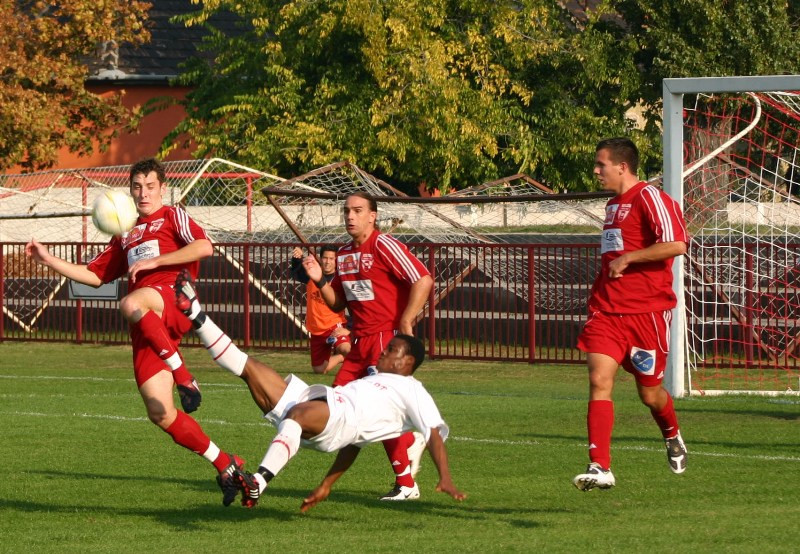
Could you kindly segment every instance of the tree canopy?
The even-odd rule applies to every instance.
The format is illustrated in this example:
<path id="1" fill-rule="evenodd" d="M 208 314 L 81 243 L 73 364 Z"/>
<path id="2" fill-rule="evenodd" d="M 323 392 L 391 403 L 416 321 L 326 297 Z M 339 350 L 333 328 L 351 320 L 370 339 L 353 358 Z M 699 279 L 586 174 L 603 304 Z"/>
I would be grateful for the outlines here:
<path id="1" fill-rule="evenodd" d="M 118 96 L 102 98 L 87 91 L 84 84 L 88 72 L 81 59 L 91 54 L 99 43 L 106 40 L 127 41 L 134 44 L 147 40 L 148 34 L 141 24 L 149 4 L 145 2 L 115 0 L 100 2 L 89 0 L 60 0 L 56 2 L 20 0 L 0 2 L 0 122 L 0 170 L 17 165 L 34 169 L 51 167 L 57 160 L 59 149 L 65 147 L 76 154 L 92 153 L 95 139 L 101 147 L 106 146 L 118 128 L 129 120 L 130 114 L 124 109 Z"/>

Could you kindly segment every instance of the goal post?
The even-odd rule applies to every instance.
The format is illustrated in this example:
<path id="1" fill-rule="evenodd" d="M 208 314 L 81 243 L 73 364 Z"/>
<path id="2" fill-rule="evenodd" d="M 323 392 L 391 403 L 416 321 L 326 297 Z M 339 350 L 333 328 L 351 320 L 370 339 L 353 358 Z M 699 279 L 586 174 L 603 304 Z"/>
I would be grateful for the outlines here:
<path id="1" fill-rule="evenodd" d="M 673 324 L 665 385 L 674 396 L 736 392 L 766 394 L 798 392 L 798 351 L 800 319 L 794 271 L 800 261 L 800 212 L 796 212 L 794 192 L 800 190 L 800 121 L 800 75 L 777 76 L 676 78 L 663 80 L 663 189 L 681 204 L 690 236 L 689 250 L 682 263 L 674 263 L 674 287 L 678 300 Z"/>

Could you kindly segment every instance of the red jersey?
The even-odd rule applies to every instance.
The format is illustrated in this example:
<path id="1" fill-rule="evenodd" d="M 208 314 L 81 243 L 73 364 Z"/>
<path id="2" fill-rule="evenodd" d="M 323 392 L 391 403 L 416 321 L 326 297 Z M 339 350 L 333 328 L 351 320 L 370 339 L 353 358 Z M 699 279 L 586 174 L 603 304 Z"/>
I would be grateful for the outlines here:
<path id="1" fill-rule="evenodd" d="M 672 258 L 655 262 L 629 264 L 621 278 L 609 278 L 609 263 L 625 253 L 646 248 L 654 244 L 679 241 L 686 242 L 687 236 L 683 217 L 677 202 L 661 190 L 644 182 L 640 182 L 628 191 L 609 200 L 606 206 L 606 215 L 601 238 L 601 268 L 593 285 L 589 302 L 589 311 L 621 314 L 654 312 L 672 309 L 676 304 L 676 298 L 672 288 Z"/>
<path id="2" fill-rule="evenodd" d="M 175 251 L 199 239 L 208 239 L 204 230 L 188 216 L 182 208 L 170 206 L 164 206 L 146 217 L 139 217 L 133 229 L 119 237 L 114 237 L 103 251 L 89 262 L 88 269 L 94 273 L 105 283 L 109 282 L 127 273 L 129 267 L 139 260 L 152 258 Z M 130 286 L 129 291 L 152 285 L 164 285 L 172 287 L 178 272 L 184 268 L 189 270 L 193 278 L 197 277 L 199 266 L 199 260 L 191 263 L 159 267 L 155 269 L 139 272 L 135 283 Z"/>
<path id="3" fill-rule="evenodd" d="M 364 243 L 357 247 L 351 242 L 337 251 L 337 273 L 331 283 L 339 296 L 346 299 L 352 323 L 352 330 L 355 336 L 369 335 L 384 331 L 391 331 L 398 328 L 400 318 L 408 302 L 410 286 L 421 278 L 430 274 L 428 270 L 416 257 L 411 254 L 407 247 L 391 236 L 374 231 Z"/>

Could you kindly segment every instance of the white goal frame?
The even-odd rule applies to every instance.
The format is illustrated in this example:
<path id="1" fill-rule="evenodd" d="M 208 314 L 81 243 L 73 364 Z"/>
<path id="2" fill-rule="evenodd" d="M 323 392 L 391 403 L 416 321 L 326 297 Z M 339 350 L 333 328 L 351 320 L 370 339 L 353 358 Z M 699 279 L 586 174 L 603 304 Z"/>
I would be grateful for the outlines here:
<path id="1" fill-rule="evenodd" d="M 664 79 L 662 89 L 663 97 L 663 184 L 665 192 L 675 199 L 683 210 L 683 149 L 684 145 L 683 100 L 685 94 L 755 92 L 800 90 L 800 75 L 770 76 L 677 78 Z M 674 397 L 681 397 L 691 392 L 686 390 L 686 380 L 688 345 L 688 333 L 686 323 L 684 267 L 682 263 L 673 264 L 674 281 L 673 288 L 678 299 L 671 330 L 670 352 L 665 379 L 665 386 Z"/>

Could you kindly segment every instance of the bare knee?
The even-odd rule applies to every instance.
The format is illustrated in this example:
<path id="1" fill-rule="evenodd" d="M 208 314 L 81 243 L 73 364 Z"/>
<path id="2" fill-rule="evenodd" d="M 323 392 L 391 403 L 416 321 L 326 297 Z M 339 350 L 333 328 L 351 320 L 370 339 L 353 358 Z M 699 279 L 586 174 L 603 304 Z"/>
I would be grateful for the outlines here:
<path id="1" fill-rule="evenodd" d="M 658 411 L 664 408 L 667 402 L 667 393 L 662 387 L 658 386 L 659 387 L 638 387 L 639 396 L 642 403 L 652 410 Z"/>
<path id="2" fill-rule="evenodd" d="M 327 360 L 321 364 L 312 366 L 312 369 L 315 374 L 322 374 L 326 373 L 328 366 L 328 360 Z"/>

